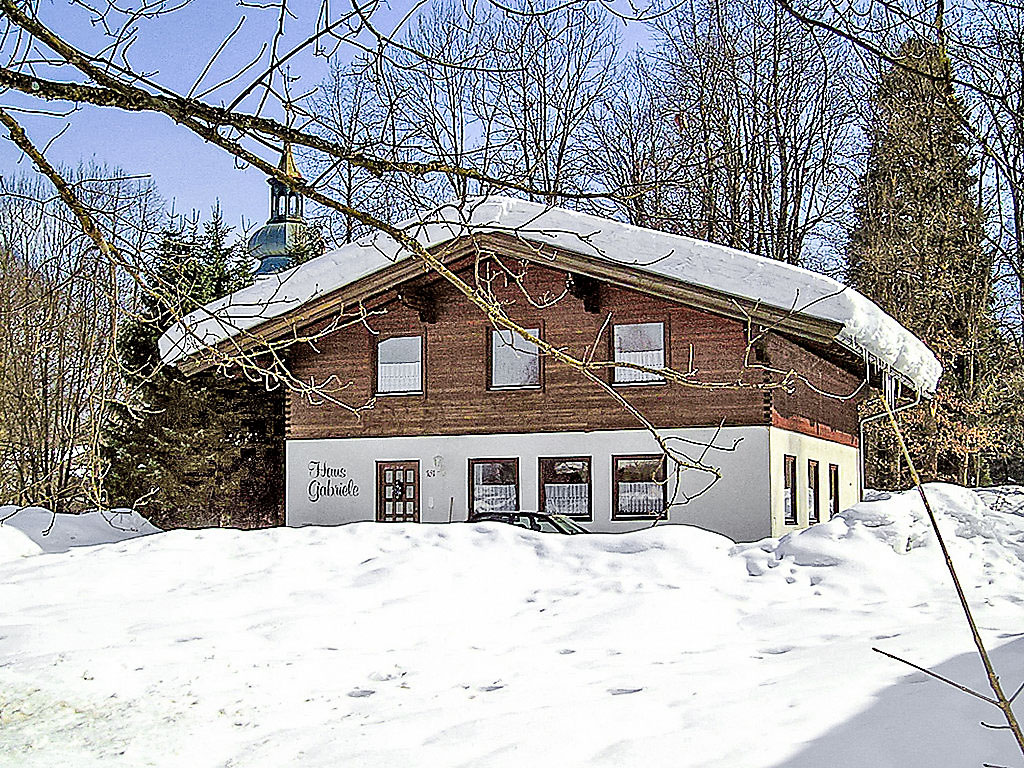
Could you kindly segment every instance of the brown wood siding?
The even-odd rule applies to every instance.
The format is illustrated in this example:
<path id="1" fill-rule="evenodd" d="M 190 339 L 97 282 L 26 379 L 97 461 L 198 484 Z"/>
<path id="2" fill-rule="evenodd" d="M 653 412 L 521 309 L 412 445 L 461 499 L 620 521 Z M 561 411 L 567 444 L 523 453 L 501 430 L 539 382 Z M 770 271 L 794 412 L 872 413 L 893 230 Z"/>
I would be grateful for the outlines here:
<path id="1" fill-rule="evenodd" d="M 775 370 L 798 372 L 802 378 L 796 384 L 792 393 L 781 390 L 773 390 L 770 397 L 773 425 L 805 434 L 853 446 L 857 444 L 858 427 L 857 404 L 863 395 L 863 390 L 853 398 L 843 399 L 829 395 L 845 396 L 855 392 L 863 379 L 816 353 L 789 339 L 776 334 L 769 334 L 766 343 L 768 364 Z"/>
<path id="2" fill-rule="evenodd" d="M 288 438 L 338 438 L 436 434 L 441 435 L 536 431 L 541 432 L 640 428 L 640 424 L 603 390 L 560 362 L 543 360 L 542 389 L 487 390 L 491 323 L 449 284 L 434 283 L 440 307 L 436 324 L 421 323 L 418 313 L 399 302 L 393 290 L 374 309 L 385 309 L 387 314 L 371 316 L 366 323 L 378 336 L 361 324 L 343 328 L 317 341 L 317 350 L 303 344 L 290 348 L 293 374 L 305 381 L 325 382 L 331 376 L 344 387 L 335 396 L 355 406 L 373 399 L 373 351 L 377 338 L 423 333 L 424 394 L 377 396 L 374 406 L 358 419 L 332 404 L 310 404 L 303 395 L 289 397 Z M 547 341 L 580 357 L 598 335 L 609 312 L 613 323 L 665 322 L 668 364 L 681 371 L 695 370 L 694 381 L 762 381 L 762 372 L 743 368 L 747 332 L 741 322 L 627 289 L 602 284 L 600 313 L 585 313 L 582 301 L 567 295 L 543 310 L 530 305 L 515 282 L 499 277 L 490 284 L 496 295 L 507 304 L 509 314 L 525 327 L 541 327 Z M 658 427 L 768 424 L 773 416 L 767 395 L 759 389 L 707 391 L 672 383 L 615 387 L 620 393 Z M 556 297 L 564 293 L 566 273 L 531 263 L 521 281 L 532 298 Z M 611 359 L 611 327 L 605 329 L 596 359 Z"/>

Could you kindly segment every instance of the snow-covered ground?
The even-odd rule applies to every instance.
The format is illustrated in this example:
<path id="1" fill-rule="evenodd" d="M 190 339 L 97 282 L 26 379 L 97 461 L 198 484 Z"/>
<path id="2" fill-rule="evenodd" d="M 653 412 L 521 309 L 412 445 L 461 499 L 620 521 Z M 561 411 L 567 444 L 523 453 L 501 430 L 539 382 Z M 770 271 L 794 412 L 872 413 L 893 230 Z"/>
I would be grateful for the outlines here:
<path id="1" fill-rule="evenodd" d="M 903 493 L 859 505 L 834 520 L 788 538 L 738 546 L 714 534 L 676 525 L 628 535 L 563 536 L 535 534 L 499 524 L 391 525 L 359 524 L 338 528 L 176 531 L 56 554 L 12 557 L 0 565 L 0 766 L 517 766 L 926 767 L 1024 764 L 1008 733 L 978 725 L 999 722 L 996 710 L 871 651 L 877 645 L 982 689 L 984 678 L 916 495 Z M 929 486 L 983 629 L 1010 691 L 1024 678 L 1024 493 L 1019 488 L 975 493 L 951 486 Z"/>
<path id="2" fill-rule="evenodd" d="M 97 510 L 77 515 L 63 514 L 55 515 L 46 509 L 38 507 L 19 508 L 10 506 L 0 506 L 0 563 L 11 557 L 30 554 L 64 552 L 73 547 L 81 547 L 126 540 L 161 531 L 140 515 L 129 509 Z"/>

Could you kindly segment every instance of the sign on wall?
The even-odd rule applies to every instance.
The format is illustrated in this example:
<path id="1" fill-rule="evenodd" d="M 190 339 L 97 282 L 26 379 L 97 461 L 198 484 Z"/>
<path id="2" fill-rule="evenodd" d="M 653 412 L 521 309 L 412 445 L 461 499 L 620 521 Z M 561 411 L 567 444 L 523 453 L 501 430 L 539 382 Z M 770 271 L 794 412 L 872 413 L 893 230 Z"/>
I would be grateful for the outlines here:
<path id="1" fill-rule="evenodd" d="M 308 502 L 315 504 L 323 499 L 339 497 L 356 497 L 360 495 L 360 485 L 350 476 L 346 467 L 334 465 L 322 460 L 310 460 L 308 464 L 308 473 L 309 477 L 307 489 Z"/>

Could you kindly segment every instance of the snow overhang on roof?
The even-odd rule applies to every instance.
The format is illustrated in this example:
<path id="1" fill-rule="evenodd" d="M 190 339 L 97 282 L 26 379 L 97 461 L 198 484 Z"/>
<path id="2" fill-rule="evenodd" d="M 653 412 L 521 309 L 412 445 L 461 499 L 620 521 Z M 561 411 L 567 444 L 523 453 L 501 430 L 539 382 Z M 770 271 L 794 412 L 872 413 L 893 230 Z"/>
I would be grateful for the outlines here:
<path id="1" fill-rule="evenodd" d="M 650 230 L 591 215 L 522 200 L 491 196 L 439 207 L 432 215 L 396 225 L 428 248 L 476 233 L 505 233 L 534 244 L 554 246 L 562 250 L 715 291 L 790 313 L 831 321 L 843 326 L 834 341 L 875 366 L 904 380 L 926 396 L 935 393 L 942 366 L 925 344 L 864 296 L 829 277 L 785 263 L 687 237 Z M 164 333 L 159 342 L 162 361 L 173 364 L 292 311 L 316 299 L 411 257 L 394 239 L 382 233 L 376 233 L 217 300 L 192 313 Z"/>

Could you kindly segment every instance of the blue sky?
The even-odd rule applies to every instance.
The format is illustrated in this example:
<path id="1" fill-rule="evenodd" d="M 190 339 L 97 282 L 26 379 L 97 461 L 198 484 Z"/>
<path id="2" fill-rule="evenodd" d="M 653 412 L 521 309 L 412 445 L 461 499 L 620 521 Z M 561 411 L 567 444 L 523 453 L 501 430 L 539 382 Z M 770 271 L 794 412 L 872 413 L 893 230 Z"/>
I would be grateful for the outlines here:
<path id="1" fill-rule="evenodd" d="M 268 190 L 264 174 L 251 168 L 237 169 L 234 159 L 161 115 L 127 113 L 84 106 L 67 118 L 17 115 L 38 147 L 43 145 L 69 122 L 71 126 L 47 153 L 52 162 L 73 165 L 92 161 L 132 173 L 150 175 L 167 201 L 181 213 L 197 208 L 205 215 L 218 200 L 229 223 L 236 226 L 243 220 L 262 224 L 268 213 Z M 145 22 L 137 43 L 131 49 L 131 63 L 139 70 L 156 73 L 152 78 L 165 86 L 187 92 L 217 46 L 229 35 L 243 14 L 247 21 L 225 52 L 218 66 L 204 82 L 212 84 L 247 63 L 272 36 L 277 18 L 267 11 L 239 7 L 225 0 L 202 0 L 168 18 Z M 76 46 L 91 52 L 99 48 L 99 39 L 78 11 L 62 0 L 42 4 L 41 15 L 45 22 L 65 33 Z M 326 73 L 326 60 L 307 57 L 294 62 L 290 72 L 302 78 L 296 89 L 313 88 Z M 0 139 L 0 174 L 33 173 L 31 165 L 3 135 Z M 285 37 L 285 48 L 307 34 L 313 20 L 290 21 L 296 32 Z M 26 104 L 14 94 L 4 94 L 3 103 L 11 105 Z M 305 0 L 295 8 L 315 8 L 317 3 Z M 238 89 L 222 92 L 230 98 Z"/>
<path id="2" fill-rule="evenodd" d="M 40 147 L 69 123 L 66 133 L 54 143 L 48 154 L 52 162 L 70 165 L 93 162 L 133 174 L 150 175 L 164 197 L 181 214 L 196 209 L 205 216 L 218 201 L 229 225 L 260 225 L 268 216 L 268 189 L 264 175 L 253 168 L 238 168 L 236 161 L 221 150 L 206 143 L 160 114 L 133 113 L 83 106 L 66 118 L 19 115 L 34 142 Z M 138 41 L 131 47 L 130 60 L 136 70 L 151 74 L 156 83 L 186 93 L 205 66 L 210 55 L 229 36 L 243 15 L 246 20 L 203 83 L 210 86 L 248 63 L 272 37 L 278 21 L 275 9 L 242 8 L 227 0 L 198 0 L 167 17 L 142 22 Z M 44 21 L 81 49 L 94 52 L 103 46 L 103 39 L 81 10 L 62 0 L 44 0 L 40 11 Z M 307 55 L 291 60 L 290 74 L 301 79 L 291 87 L 296 94 L 317 86 L 327 74 L 326 59 Z M 4 136 L 0 140 L 0 174 L 33 173 L 30 164 Z M 301 17 L 288 20 L 282 51 L 308 36 L 316 18 Z M 382 29 L 394 23 L 405 3 L 397 1 L 391 9 L 385 7 L 373 17 Z M 299 0 L 288 7 L 314 15 L 320 5 L 316 0 Z M 239 88 L 234 84 L 205 98 L 212 102 L 233 97 Z M 28 103 L 10 92 L 1 99 L 8 106 Z M 643 34 L 641 26 L 633 24 L 625 34 L 634 41 Z M 264 52 L 263 62 L 251 71 L 262 71 L 268 57 Z M 269 111 L 269 116 L 282 117 L 279 112 Z"/>

